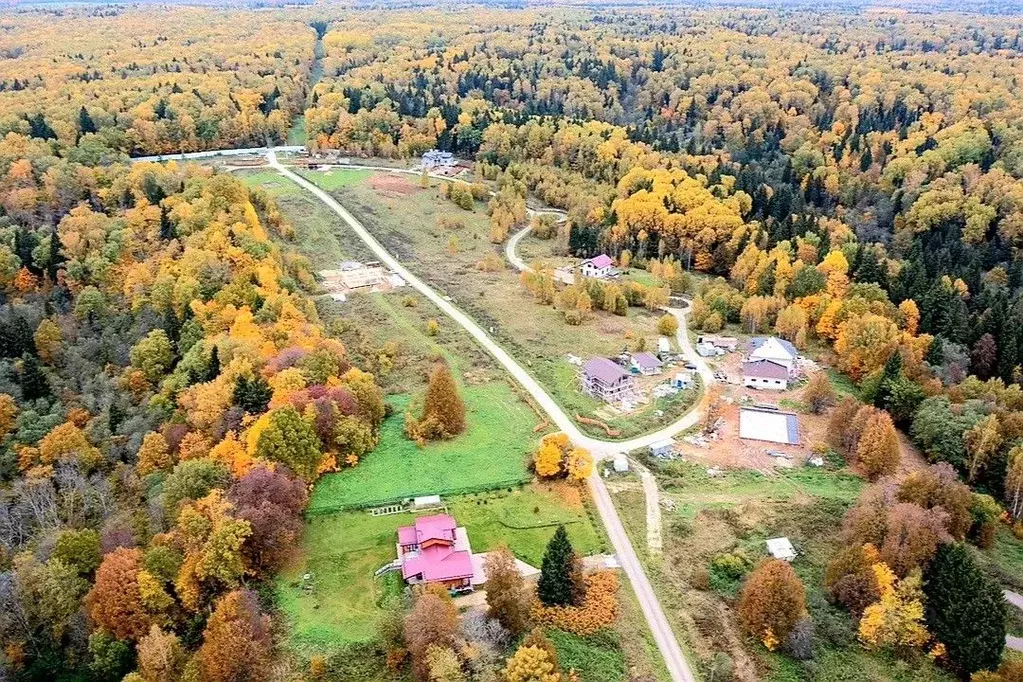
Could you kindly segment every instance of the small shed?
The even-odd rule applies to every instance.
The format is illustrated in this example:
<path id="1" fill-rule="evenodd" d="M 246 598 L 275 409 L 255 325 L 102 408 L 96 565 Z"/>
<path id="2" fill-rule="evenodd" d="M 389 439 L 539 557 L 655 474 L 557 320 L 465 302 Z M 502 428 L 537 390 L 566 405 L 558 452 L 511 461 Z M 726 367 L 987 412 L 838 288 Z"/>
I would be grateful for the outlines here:
<path id="1" fill-rule="evenodd" d="M 663 458 L 669 458 L 673 457 L 676 443 L 673 438 L 666 438 L 650 444 L 649 449 L 653 456 Z"/>
<path id="2" fill-rule="evenodd" d="M 654 355 L 648 352 L 637 352 L 632 355 L 631 360 L 631 365 L 633 369 L 644 375 L 655 375 L 661 373 L 663 363 Z"/>
<path id="3" fill-rule="evenodd" d="M 684 390 L 691 388 L 694 382 L 692 372 L 681 372 L 676 373 L 672 381 L 672 386 L 677 389 Z"/>
<path id="4" fill-rule="evenodd" d="M 776 559 L 790 562 L 796 558 L 797 554 L 795 549 L 790 541 L 787 537 L 767 539 L 766 544 L 768 552 Z"/>
<path id="5" fill-rule="evenodd" d="M 438 495 L 430 495 L 413 498 L 413 509 L 423 509 L 437 507 L 441 505 L 441 497 Z"/>
<path id="6" fill-rule="evenodd" d="M 671 346 L 670 341 L 667 337 L 661 336 L 658 341 L 658 352 L 662 354 L 671 353 Z"/>
<path id="7" fill-rule="evenodd" d="M 614 456 L 613 463 L 613 470 L 618 473 L 623 473 L 629 471 L 629 463 L 625 453 L 618 453 Z"/>

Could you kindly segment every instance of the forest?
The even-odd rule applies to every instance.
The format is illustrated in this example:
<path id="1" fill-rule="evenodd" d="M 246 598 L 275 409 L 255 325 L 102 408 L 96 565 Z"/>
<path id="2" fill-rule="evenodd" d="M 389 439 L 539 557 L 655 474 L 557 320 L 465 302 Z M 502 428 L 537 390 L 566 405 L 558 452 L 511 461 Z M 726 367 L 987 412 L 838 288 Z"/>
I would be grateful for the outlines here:
<path id="1" fill-rule="evenodd" d="M 354 363 L 317 314 L 315 275 L 293 246 L 294 231 L 267 193 L 197 164 L 131 162 L 144 155 L 282 144 L 301 123 L 310 151 L 409 161 L 436 147 L 475 163 L 476 179 L 498 189 L 489 206 L 496 244 L 524 219 L 527 194 L 569 214 L 555 237 L 563 253 L 583 257 L 604 253 L 657 274 L 674 294 L 692 297 L 691 323 L 709 333 L 731 325 L 819 350 L 851 381 L 863 402 L 838 405 L 833 446 L 854 461 L 860 451 L 884 454 L 899 426 L 934 466 L 898 486 L 889 478 L 899 461 L 877 460 L 872 486 L 846 519 L 850 551 L 838 557 L 827 578 L 835 602 L 876 621 L 864 639 L 885 647 L 883 620 L 904 601 L 919 604 L 921 573 L 937 592 L 941 568 L 977 575 L 958 540 L 985 546 L 999 517 L 1023 536 L 1023 52 L 1023 18 L 870 8 L 821 11 L 791 7 L 340 9 L 119 8 L 102 7 L 7 9 L 0 13 L 0 668 L 0 680 L 84 679 L 159 682 L 270 679 L 275 626 L 268 585 L 301 535 L 309 487 L 321 474 L 357 465 L 375 447 L 387 407 L 375 377 Z M 396 667 L 420 680 L 495 679 L 497 663 L 468 674 L 468 653 L 435 653 L 421 637 L 411 657 L 392 631 Z M 998 655 L 960 653 L 953 643 L 951 669 L 960 676 L 997 667 Z M 896 634 L 895 650 L 923 649 L 922 615 Z M 421 608 L 449 622 L 451 605 L 435 594 Z M 758 640 L 765 624 L 752 606 L 741 614 Z M 921 547 L 898 544 L 899 529 L 921 536 Z M 568 576 L 573 558 L 566 541 L 556 546 Z M 426 416 L 411 432 L 446 432 Z M 939 635 L 952 641 L 959 625 L 943 622 Z M 991 592 L 981 585 L 976 603 L 989 605 Z M 981 679 L 1013 680 L 1015 670 Z"/>

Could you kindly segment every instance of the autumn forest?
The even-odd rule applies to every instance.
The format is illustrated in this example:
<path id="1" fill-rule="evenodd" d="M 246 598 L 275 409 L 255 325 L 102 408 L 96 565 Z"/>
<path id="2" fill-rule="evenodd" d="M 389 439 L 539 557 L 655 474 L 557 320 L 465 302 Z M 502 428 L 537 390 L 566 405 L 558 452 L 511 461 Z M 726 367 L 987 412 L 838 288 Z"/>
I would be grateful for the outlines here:
<path id="1" fill-rule="evenodd" d="M 921 574 L 938 584 L 934 566 L 967 564 L 953 540 L 989 547 L 996 523 L 1023 533 L 1023 16 L 869 9 L 823 11 L 765 7 L 353 9 L 314 5 L 283 9 L 89 6 L 3 9 L 0 24 L 0 680 L 187 682 L 347 679 L 274 655 L 282 626 L 275 617 L 272 581 L 302 534 L 310 487 L 323 474 L 355 468 L 376 449 L 391 408 L 379 377 L 355 359 L 317 309 L 318 282 L 309 261 L 295 249 L 296 230 L 269 193 L 225 172 L 192 163 L 137 160 L 161 154 L 293 144 L 358 159 L 405 163 L 436 147 L 472 164 L 475 184 L 453 183 L 448 197 L 489 198 L 490 241 L 500 245 L 525 218 L 527 195 L 568 215 L 551 233 L 561 254 L 583 258 L 608 253 L 621 267 L 638 266 L 663 284 L 663 299 L 636 289 L 627 304 L 657 308 L 670 296 L 686 296 L 693 331 L 776 335 L 821 357 L 860 400 L 835 407 L 836 453 L 854 460 L 862 432 L 905 435 L 932 468 L 896 485 L 897 458 L 855 462 L 872 486 L 846 521 L 849 550 L 827 569 L 834 603 L 858 618 L 901 589 L 920 591 Z M 572 680 L 473 667 L 465 651 L 447 678 L 404 645 L 392 646 L 394 678 L 430 682 Z M 983 670 L 982 682 L 1019 681 L 1020 667 L 999 673 L 997 652 L 953 653 L 942 667 L 961 679 Z M 940 659 L 920 615 L 880 649 Z M 521 295 L 553 303 L 554 273 L 537 266 Z M 911 551 L 893 539 L 900 532 L 924 539 Z M 614 313 L 622 291 L 595 306 Z M 765 639 L 763 623 L 750 627 L 752 643 Z"/>

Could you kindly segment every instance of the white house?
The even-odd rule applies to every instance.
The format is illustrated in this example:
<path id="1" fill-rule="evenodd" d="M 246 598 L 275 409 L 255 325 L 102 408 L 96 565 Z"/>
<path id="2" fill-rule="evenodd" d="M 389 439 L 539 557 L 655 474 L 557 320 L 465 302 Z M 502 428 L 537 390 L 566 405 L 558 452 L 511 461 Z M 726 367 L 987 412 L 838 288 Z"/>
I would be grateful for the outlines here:
<path id="1" fill-rule="evenodd" d="M 790 372 L 795 366 L 798 355 L 797 349 L 788 341 L 774 337 L 754 337 L 749 343 L 748 361 L 768 360 L 784 366 Z"/>
<path id="2" fill-rule="evenodd" d="M 779 361 L 768 359 L 757 359 L 744 362 L 741 369 L 743 385 L 749 388 L 773 390 L 786 390 L 789 377 L 789 368 Z"/>
<path id="3" fill-rule="evenodd" d="M 605 254 L 602 254 L 597 257 L 585 260 L 580 263 L 581 272 L 583 276 L 589 278 L 604 279 L 610 277 L 614 272 L 613 260 Z"/>

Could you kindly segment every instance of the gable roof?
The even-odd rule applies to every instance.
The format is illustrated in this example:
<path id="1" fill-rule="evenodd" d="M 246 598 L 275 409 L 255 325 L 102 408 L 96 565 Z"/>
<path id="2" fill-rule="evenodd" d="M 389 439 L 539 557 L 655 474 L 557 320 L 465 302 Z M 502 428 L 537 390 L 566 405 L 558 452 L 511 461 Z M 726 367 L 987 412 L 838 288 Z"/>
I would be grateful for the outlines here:
<path id="1" fill-rule="evenodd" d="M 662 362 L 654 355 L 648 352 L 637 352 L 632 355 L 632 359 L 641 369 L 655 369 L 661 366 Z"/>
<path id="2" fill-rule="evenodd" d="M 778 345 L 794 359 L 798 356 L 798 351 L 792 343 L 786 340 L 776 337 L 755 337 L 750 340 L 749 345 L 750 352 L 758 350 L 765 344 L 769 342 Z"/>
<path id="3" fill-rule="evenodd" d="M 586 362 L 583 367 L 584 373 L 588 376 L 599 380 L 605 383 L 613 383 L 630 375 L 620 366 L 607 358 L 599 357 L 593 357 Z"/>
<path id="4" fill-rule="evenodd" d="M 757 360 L 744 362 L 742 366 L 742 375 L 756 378 L 777 379 L 788 380 L 788 370 L 784 365 L 769 359 L 761 359 Z"/>
<path id="5" fill-rule="evenodd" d="M 584 260 L 583 263 L 588 263 L 598 268 L 603 268 L 612 266 L 613 262 L 611 258 L 605 254 L 602 254 L 591 259 Z"/>
<path id="6" fill-rule="evenodd" d="M 425 541 L 431 539 L 442 540 L 453 543 L 455 540 L 456 522 L 450 515 L 444 514 L 418 517 L 412 526 L 399 527 L 398 531 L 399 543 L 403 545 L 421 544 Z"/>

